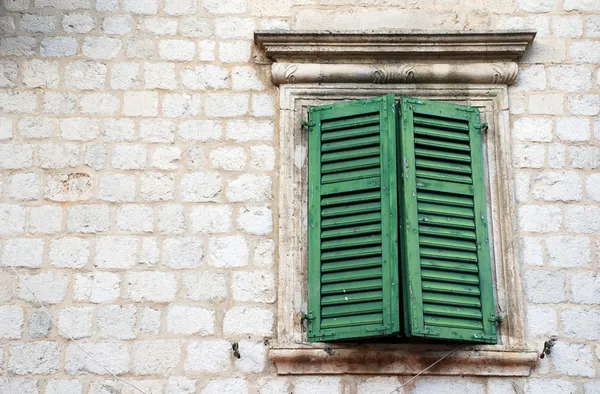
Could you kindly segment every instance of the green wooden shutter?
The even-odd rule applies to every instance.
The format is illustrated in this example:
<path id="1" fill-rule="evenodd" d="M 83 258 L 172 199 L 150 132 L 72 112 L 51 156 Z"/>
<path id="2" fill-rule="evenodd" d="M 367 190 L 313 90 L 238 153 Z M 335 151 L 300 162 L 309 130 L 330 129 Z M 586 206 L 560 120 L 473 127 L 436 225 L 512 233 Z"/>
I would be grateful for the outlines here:
<path id="1" fill-rule="evenodd" d="M 480 115 L 478 108 L 409 98 L 401 98 L 401 121 L 399 162 L 402 168 L 402 216 L 401 220 L 403 297 L 406 336 L 497 343 L 487 222 Z"/>
<path id="2" fill-rule="evenodd" d="M 386 335 L 399 332 L 398 232 L 396 138 L 396 106 L 393 95 L 318 107 L 309 108 L 308 252 L 308 341 L 324 341 Z"/>

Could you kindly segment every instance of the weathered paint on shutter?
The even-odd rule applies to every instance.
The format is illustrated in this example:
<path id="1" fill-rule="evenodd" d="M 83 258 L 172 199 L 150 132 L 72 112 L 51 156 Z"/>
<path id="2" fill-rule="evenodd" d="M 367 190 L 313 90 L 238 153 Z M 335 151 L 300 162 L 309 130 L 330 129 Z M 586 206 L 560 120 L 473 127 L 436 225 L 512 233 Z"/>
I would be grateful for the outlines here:
<path id="1" fill-rule="evenodd" d="M 402 168 L 402 210 L 400 237 L 402 241 L 402 279 L 405 329 L 407 336 L 491 343 L 497 343 L 484 179 L 480 114 L 478 108 L 402 97 L 399 164 Z"/>
<path id="2" fill-rule="evenodd" d="M 379 336 L 397 333 L 399 329 L 398 238 L 396 135 L 396 106 L 393 95 L 369 99 L 309 108 L 308 249 L 308 341 L 324 341 Z"/>

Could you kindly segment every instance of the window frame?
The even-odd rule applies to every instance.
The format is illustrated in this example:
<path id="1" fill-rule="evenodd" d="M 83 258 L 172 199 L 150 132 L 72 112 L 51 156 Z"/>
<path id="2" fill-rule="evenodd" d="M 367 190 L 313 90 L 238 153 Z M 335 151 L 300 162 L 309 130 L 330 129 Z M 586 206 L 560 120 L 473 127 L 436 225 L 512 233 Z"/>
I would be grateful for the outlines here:
<path id="1" fill-rule="evenodd" d="M 438 344 L 352 344 L 346 343 L 308 344 L 303 326 L 302 315 L 306 311 L 307 257 L 306 245 L 307 223 L 307 132 L 300 123 L 307 120 L 307 107 L 383 95 L 392 91 L 397 96 L 408 96 L 475 106 L 481 110 L 481 122 L 488 122 L 488 129 L 484 136 L 484 164 L 486 171 L 486 197 L 490 226 L 491 254 L 497 309 L 505 320 L 498 328 L 498 345 L 468 345 L 475 350 L 460 350 L 453 355 L 455 362 L 431 371 L 435 374 L 503 376 L 528 376 L 537 357 L 537 353 L 527 350 L 520 275 L 517 259 L 516 236 L 514 219 L 515 199 L 509 123 L 507 86 L 503 84 L 422 84 L 350 85 L 321 83 L 280 85 L 280 124 L 279 235 L 279 271 L 277 332 L 270 354 L 280 374 L 356 373 L 367 374 L 408 374 L 444 352 L 449 346 Z M 414 359 L 416 348 L 420 356 L 417 363 L 409 365 L 405 362 L 410 356 Z M 364 363 L 364 357 L 368 357 L 373 362 Z M 481 360 L 489 367 L 482 369 Z"/>

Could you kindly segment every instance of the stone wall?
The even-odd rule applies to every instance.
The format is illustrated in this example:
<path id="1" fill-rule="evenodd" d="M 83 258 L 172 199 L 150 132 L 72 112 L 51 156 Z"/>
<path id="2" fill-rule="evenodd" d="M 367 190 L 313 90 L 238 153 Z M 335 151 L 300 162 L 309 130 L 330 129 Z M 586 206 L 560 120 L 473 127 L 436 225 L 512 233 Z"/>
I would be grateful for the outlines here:
<path id="1" fill-rule="evenodd" d="M 0 22 L 0 393 L 136 393 L 136 389 L 116 380 L 83 352 L 82 347 L 109 369 L 147 393 L 264 393 L 389 393 L 407 377 L 279 377 L 265 354 L 275 323 L 277 212 L 277 89 L 270 83 L 269 70 L 252 41 L 255 29 L 357 29 L 398 28 L 446 29 L 535 28 L 539 35 L 524 59 L 518 82 L 509 90 L 523 275 L 530 346 L 539 350 L 551 334 L 560 340 L 529 379 L 422 377 L 397 392 L 534 393 L 600 393 L 600 176 L 600 0 L 3 0 Z M 55 328 L 26 287 L 32 288 L 64 332 Z M 241 358 L 234 358 L 231 346 L 238 341 Z M 19 281 L 9 266 L 15 266 L 24 283 Z M 77 338 L 82 348 L 66 339 Z"/>

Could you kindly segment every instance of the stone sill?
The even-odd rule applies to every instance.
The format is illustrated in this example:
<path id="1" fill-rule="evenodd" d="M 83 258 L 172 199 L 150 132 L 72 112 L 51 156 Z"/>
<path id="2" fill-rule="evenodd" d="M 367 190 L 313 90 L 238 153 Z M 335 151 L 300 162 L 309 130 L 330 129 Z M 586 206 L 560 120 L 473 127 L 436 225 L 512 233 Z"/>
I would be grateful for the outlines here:
<path id="1" fill-rule="evenodd" d="M 379 344 L 374 346 L 336 347 L 326 350 L 321 347 L 308 348 L 301 345 L 273 346 L 270 351 L 270 358 L 276 364 L 278 375 L 315 375 L 332 374 L 389 375 L 415 375 L 449 353 L 454 348 L 449 346 L 401 345 L 383 345 Z M 529 376 L 539 357 L 537 352 L 527 349 L 512 349 L 499 346 L 480 346 L 473 348 L 460 349 L 438 364 L 424 373 L 424 375 L 496 376 L 525 377 Z"/>

